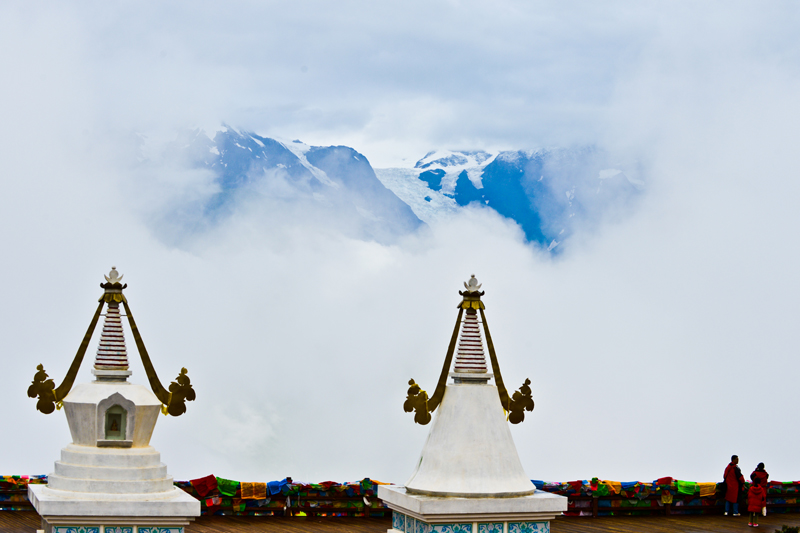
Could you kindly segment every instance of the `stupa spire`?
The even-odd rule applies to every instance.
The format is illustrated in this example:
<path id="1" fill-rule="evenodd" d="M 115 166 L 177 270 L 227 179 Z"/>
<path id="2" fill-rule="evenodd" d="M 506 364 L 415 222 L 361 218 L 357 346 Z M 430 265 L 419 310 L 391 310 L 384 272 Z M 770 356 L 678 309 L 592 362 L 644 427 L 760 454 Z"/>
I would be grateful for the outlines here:
<path id="1" fill-rule="evenodd" d="M 108 306 L 94 365 L 94 368 L 98 370 L 128 370 L 128 362 L 126 346 L 119 307 L 119 303 L 110 303 Z"/>
<path id="2" fill-rule="evenodd" d="M 482 286 L 473 274 L 468 282 L 463 283 L 466 291 L 459 291 L 463 298 L 460 308 L 456 329 L 460 328 L 460 336 L 452 376 L 456 383 L 486 383 L 492 376 L 487 370 L 487 366 L 482 335 L 482 330 L 478 316 L 478 310 L 483 310 L 483 304 L 480 299 L 484 292 L 479 290 Z"/>
<path id="3" fill-rule="evenodd" d="M 127 381 L 127 377 L 131 375 L 128 365 L 127 352 L 121 320 L 120 305 L 124 307 L 126 317 L 151 388 L 156 397 L 162 402 L 162 412 L 178 417 L 186 411 L 185 401 L 194 401 L 195 394 L 185 368 L 182 368 L 175 380 L 167 388 L 162 385 L 153 366 L 123 291 L 128 285 L 121 282 L 123 276 L 113 266 L 110 273 L 104 277 L 106 282 L 99 285 L 105 290 L 98 302 L 98 306 L 64 380 L 57 388 L 54 382 L 47 374 L 42 365 L 37 365 L 37 371 L 31 384 L 28 389 L 28 397 L 38 398 L 37 410 L 45 414 L 51 413 L 60 406 L 71 390 L 104 307 L 107 311 L 94 365 L 92 371 L 98 382 L 115 381 Z"/>
<path id="4" fill-rule="evenodd" d="M 481 330 L 476 310 L 470 307 L 466 312 L 466 317 L 462 323 L 454 370 L 454 374 L 469 373 L 487 374 L 487 367 Z M 477 290 L 480 286 L 473 274 L 470 280 L 471 285 L 465 283 L 469 293 L 471 287 Z"/>
<path id="5" fill-rule="evenodd" d="M 119 310 L 119 305 L 122 298 L 122 289 L 126 287 L 121 284 L 122 277 L 116 268 L 112 266 L 108 276 L 103 276 L 107 282 L 101 285 L 105 290 L 104 298 L 108 294 L 106 309 L 106 315 L 95 358 L 92 372 L 99 381 L 126 381 L 131 374 L 128 368 L 128 351 L 125 345 L 125 333 L 122 329 L 122 320 Z"/>
<path id="6" fill-rule="evenodd" d="M 433 395 L 429 396 L 413 379 L 409 380 L 409 387 L 404 407 L 405 412 L 415 412 L 415 421 L 423 425 L 430 422 L 432 413 L 438 407 L 444 397 L 448 375 L 453 378 L 456 384 L 485 384 L 493 377 L 502 408 L 508 413 L 508 421 L 515 424 L 524 420 L 524 411 L 532 411 L 534 407 L 530 387 L 530 380 L 526 380 L 518 391 L 509 394 L 502 379 L 497 358 L 485 314 L 485 306 L 481 298 L 486 293 L 480 290 L 482 286 L 473 274 L 468 282 L 464 282 L 465 291 L 458 291 L 463 300 L 458 304 L 459 312 L 439 380 Z M 492 372 L 488 372 L 483 336 L 489 354 Z M 454 354 L 456 360 L 453 366 Z"/>
<path id="7" fill-rule="evenodd" d="M 121 302 L 112 297 L 107 303 L 105 319 L 95 359 L 93 372 L 99 381 L 124 381 L 132 374 L 128 369 L 128 362 L 127 353 L 119 306 Z M 122 277 L 113 265 L 108 276 L 104 276 L 107 281 L 104 288 L 106 293 L 117 294 L 123 294 L 120 282 Z"/>

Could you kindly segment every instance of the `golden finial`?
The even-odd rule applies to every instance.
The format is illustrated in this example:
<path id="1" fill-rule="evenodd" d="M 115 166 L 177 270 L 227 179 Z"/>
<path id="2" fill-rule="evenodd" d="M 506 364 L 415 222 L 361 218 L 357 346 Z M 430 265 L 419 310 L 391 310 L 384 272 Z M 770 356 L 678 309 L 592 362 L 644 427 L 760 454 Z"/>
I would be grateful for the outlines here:
<path id="1" fill-rule="evenodd" d="M 470 279 L 468 282 L 464 282 L 464 285 L 467 291 L 471 293 L 478 292 L 482 285 L 483 284 L 479 284 L 474 274 L 472 274 Z"/>
<path id="2" fill-rule="evenodd" d="M 104 276 L 107 282 L 111 284 L 115 284 L 120 283 L 124 275 L 120 275 L 115 266 L 112 266 L 110 272 L 108 276 Z"/>

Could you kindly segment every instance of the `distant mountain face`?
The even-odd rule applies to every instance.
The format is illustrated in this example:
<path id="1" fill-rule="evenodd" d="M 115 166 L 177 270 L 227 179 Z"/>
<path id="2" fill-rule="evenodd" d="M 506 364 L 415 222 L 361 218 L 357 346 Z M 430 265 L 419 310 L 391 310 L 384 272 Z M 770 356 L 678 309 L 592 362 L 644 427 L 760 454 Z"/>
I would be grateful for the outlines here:
<path id="1" fill-rule="evenodd" d="M 199 214 L 188 225 L 211 224 L 235 213 L 247 202 L 262 211 L 274 211 L 273 224 L 286 212 L 302 219 L 310 216 L 355 236 L 385 242 L 415 230 L 424 223 L 432 224 L 469 206 L 492 210 L 518 223 L 528 240 L 553 250 L 579 227 L 596 224 L 603 218 L 629 206 L 640 194 L 641 185 L 634 168 L 616 163 L 603 151 L 593 148 L 490 152 L 480 151 L 436 151 L 428 153 L 411 168 L 373 169 L 366 157 L 351 148 L 343 146 L 310 146 L 298 141 L 281 141 L 225 127 L 211 138 L 199 130 L 179 145 L 191 167 L 209 170 L 213 177 L 215 189 L 203 198 Z"/>
<path id="2" fill-rule="evenodd" d="M 213 140 L 199 130 L 184 148 L 191 166 L 205 168 L 215 173 L 218 190 L 204 205 L 205 217 L 213 219 L 230 214 L 244 197 L 258 195 L 291 203 L 303 202 L 319 213 L 327 213 L 338 220 L 347 219 L 350 230 L 356 225 L 366 237 L 383 241 L 414 230 L 423 224 L 410 207 L 379 181 L 367 158 L 351 148 L 343 146 L 309 146 L 299 141 L 283 142 L 227 127 L 215 134 Z"/>
<path id="3" fill-rule="evenodd" d="M 552 250 L 573 232 L 578 224 L 593 224 L 615 210 L 623 209 L 639 196 L 641 184 L 635 177 L 635 169 L 625 169 L 613 164 L 608 153 L 592 148 L 528 151 L 505 151 L 493 154 L 481 151 L 452 152 L 448 151 L 431 152 L 417 162 L 413 169 L 376 169 L 377 176 L 415 211 L 422 220 L 430 222 L 447 212 L 453 212 L 470 204 L 487 207 L 519 223 L 528 240 L 539 242 Z M 431 209 L 430 203 L 436 203 L 438 207 Z"/>

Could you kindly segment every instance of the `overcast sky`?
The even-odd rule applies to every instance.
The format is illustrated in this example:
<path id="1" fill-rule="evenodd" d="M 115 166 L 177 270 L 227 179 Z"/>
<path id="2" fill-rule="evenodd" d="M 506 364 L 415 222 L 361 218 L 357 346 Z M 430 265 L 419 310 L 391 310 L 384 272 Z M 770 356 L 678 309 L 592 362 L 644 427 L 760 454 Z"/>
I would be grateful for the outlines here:
<path id="1" fill-rule="evenodd" d="M 0 348 L 3 358 L 1 474 L 47 474 L 70 438 L 63 412 L 43 417 L 24 393 L 39 362 L 60 383 L 91 318 L 105 273 L 115 264 L 128 282 L 127 296 L 162 382 L 169 382 L 186 365 L 198 395 L 183 417 L 160 417 L 152 442 L 177 480 L 213 474 L 250 482 L 292 477 L 308 481 L 373 478 L 402 484 L 410 475 L 428 431 L 401 410 L 409 377 L 433 390 L 456 315 L 457 291 L 472 272 L 484 283 L 487 314 L 506 383 L 517 387 L 529 376 L 537 409 L 511 431 L 530 478 L 644 480 L 665 476 L 717 482 L 731 453 L 739 453 L 745 471 L 764 461 L 774 480 L 800 479 L 795 417 L 800 333 L 799 240 L 800 19 L 797 4 L 786 2 L 426 2 L 395 2 L 69 3 L 4 2 L 0 7 L 0 249 Z M 135 140 L 168 141 L 189 126 L 212 132 L 223 122 L 267 136 L 354 147 L 378 167 L 411 165 L 431 149 L 521 149 L 592 144 L 642 163 L 645 194 L 635 213 L 616 214 L 576 233 L 557 258 L 526 242 L 520 228 L 487 210 L 472 210 L 388 245 L 357 240 L 295 212 L 266 219 L 256 206 L 247 207 L 185 249 L 160 240 L 146 206 L 192 192 L 197 176 L 165 165 L 148 181 L 132 170 Z M 135 383 L 147 383 L 129 334 Z M 96 339 L 80 375 L 87 382 Z"/>

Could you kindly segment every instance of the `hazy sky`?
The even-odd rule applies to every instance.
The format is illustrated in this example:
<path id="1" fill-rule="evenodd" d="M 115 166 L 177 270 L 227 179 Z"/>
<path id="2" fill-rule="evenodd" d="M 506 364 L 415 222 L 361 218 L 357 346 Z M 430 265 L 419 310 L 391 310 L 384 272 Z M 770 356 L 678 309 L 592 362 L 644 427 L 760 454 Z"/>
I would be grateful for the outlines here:
<path id="1" fill-rule="evenodd" d="M 433 390 L 456 316 L 457 291 L 472 272 L 484 283 L 487 314 L 506 383 L 517 387 L 530 376 L 537 410 L 511 430 L 530 478 L 648 480 L 667 475 L 697 481 L 718 481 L 730 454 L 739 453 L 745 471 L 763 460 L 774 480 L 800 479 L 795 412 L 800 334 L 799 240 L 800 12 L 790 2 L 427 2 L 289 2 L 49 3 L 5 2 L 0 5 L 0 225 L 0 336 L 3 361 L 1 473 L 47 474 L 70 438 L 63 412 L 43 417 L 24 393 L 39 362 L 60 383 L 74 355 L 102 291 L 98 285 L 112 264 L 124 274 L 132 310 L 163 383 L 186 365 L 198 395 L 182 418 L 161 417 L 152 440 L 177 480 L 215 474 L 248 482 L 292 476 L 307 481 L 373 478 L 402 484 L 412 472 L 428 430 L 401 411 L 409 377 Z M 185 249 L 160 240 L 148 206 L 184 197 L 209 184 L 195 174 L 166 164 L 135 173 L 136 139 L 164 142 L 186 127 L 217 128 L 222 122 L 270 136 L 354 147 L 378 167 L 410 165 L 431 149 L 515 149 L 592 144 L 641 162 L 646 193 L 635 213 L 616 214 L 575 234 L 556 259 L 525 241 L 520 228 L 486 210 L 472 210 L 389 245 L 357 240 L 297 211 L 265 215 L 251 204 Z M 147 383 L 138 358 L 133 355 L 133 382 Z M 80 375 L 88 380 L 96 339 Z"/>

